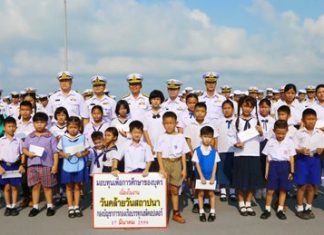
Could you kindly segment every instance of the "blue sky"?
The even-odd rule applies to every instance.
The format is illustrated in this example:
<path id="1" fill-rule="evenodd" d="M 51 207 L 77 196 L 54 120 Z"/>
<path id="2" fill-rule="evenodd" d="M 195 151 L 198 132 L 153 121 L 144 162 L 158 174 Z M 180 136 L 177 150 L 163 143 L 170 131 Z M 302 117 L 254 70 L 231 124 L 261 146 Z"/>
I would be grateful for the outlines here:
<path id="1" fill-rule="evenodd" d="M 324 1 L 316 0 L 309 1 L 299 0 L 243 0 L 239 1 L 187 0 L 172 1 L 162 0 L 68 0 L 69 40 L 69 68 L 75 75 L 74 88 L 82 91 L 90 86 L 89 80 L 92 75 L 99 74 L 106 76 L 113 94 L 120 96 L 127 93 L 126 74 L 134 72 L 143 73 L 145 80 L 143 90 L 147 93 L 156 88 L 165 88 L 165 81 L 173 77 L 183 81 L 184 87 L 191 86 L 198 90 L 203 88 L 201 74 L 206 71 L 215 71 L 221 74 L 219 85 L 229 84 L 235 89 L 246 89 L 253 84 L 261 88 L 278 87 L 291 81 L 301 88 L 309 84 L 323 83 L 324 63 Z M 57 89 L 56 73 L 64 68 L 63 0 L 49 0 L 40 2 L 36 0 L 0 1 L 0 18 L 7 19 L 0 22 L 0 86 L 6 95 L 13 90 L 19 90 L 29 86 L 36 87 L 41 94 Z"/>

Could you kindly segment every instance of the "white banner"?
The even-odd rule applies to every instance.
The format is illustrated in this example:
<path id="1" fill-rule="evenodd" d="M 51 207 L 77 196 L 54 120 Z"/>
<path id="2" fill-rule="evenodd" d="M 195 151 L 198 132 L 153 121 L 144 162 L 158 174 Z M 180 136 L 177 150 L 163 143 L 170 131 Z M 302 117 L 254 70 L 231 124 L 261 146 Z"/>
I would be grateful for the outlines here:
<path id="1" fill-rule="evenodd" d="M 157 173 L 151 173 L 146 177 L 141 176 L 143 175 L 137 173 L 127 174 L 121 174 L 117 177 L 107 173 L 101 173 L 93 175 L 93 228 L 167 228 L 167 189 L 166 180 Z"/>

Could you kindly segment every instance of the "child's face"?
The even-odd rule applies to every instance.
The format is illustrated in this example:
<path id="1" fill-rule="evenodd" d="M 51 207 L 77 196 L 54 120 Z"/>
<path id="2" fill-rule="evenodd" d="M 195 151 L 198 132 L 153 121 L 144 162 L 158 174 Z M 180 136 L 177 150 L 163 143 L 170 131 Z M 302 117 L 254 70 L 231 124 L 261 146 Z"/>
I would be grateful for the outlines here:
<path id="1" fill-rule="evenodd" d="M 141 129 L 135 128 L 130 132 L 130 133 L 132 137 L 132 140 L 136 142 L 139 142 L 140 141 L 143 134 L 143 131 Z"/>
<path id="2" fill-rule="evenodd" d="M 284 98 L 287 103 L 289 103 L 293 102 L 294 98 L 295 100 L 296 92 L 293 90 L 295 89 L 290 89 L 284 93 Z"/>
<path id="3" fill-rule="evenodd" d="M 160 97 L 156 97 L 151 99 L 151 104 L 152 108 L 159 108 L 161 103 L 161 98 Z"/>
<path id="4" fill-rule="evenodd" d="M 318 102 L 323 102 L 324 100 L 324 88 L 323 87 L 319 87 L 321 88 L 318 88 L 316 95 L 318 100 L 320 101 Z"/>
<path id="5" fill-rule="evenodd" d="M 262 103 L 259 107 L 259 111 L 261 115 L 261 116 L 265 117 L 269 115 L 270 113 L 270 105 L 269 107 L 266 103 Z"/>
<path id="6" fill-rule="evenodd" d="M 105 141 L 104 141 L 107 146 L 113 142 L 117 140 L 116 136 L 115 136 L 110 132 L 106 131 L 105 134 Z"/>
<path id="7" fill-rule="evenodd" d="M 57 118 L 57 122 L 62 125 L 66 122 L 66 118 L 67 118 L 65 114 L 66 113 L 60 112 L 62 113 L 58 113 L 56 117 Z"/>
<path id="8" fill-rule="evenodd" d="M 211 135 L 203 135 L 201 136 L 202 142 L 202 144 L 206 146 L 207 146 L 211 145 L 212 139 L 213 141 L 213 136 Z"/>
<path id="9" fill-rule="evenodd" d="M 274 129 L 274 131 L 277 141 L 281 142 L 282 141 L 283 141 L 286 136 L 286 135 L 288 131 L 288 129 L 284 128 L 278 128 Z"/>
<path id="10" fill-rule="evenodd" d="M 302 119 L 306 129 L 309 130 L 313 130 L 315 126 L 317 119 L 318 118 L 314 115 L 311 114 L 307 115 Z"/>
<path id="11" fill-rule="evenodd" d="M 175 119 L 172 117 L 167 117 L 163 119 L 163 125 L 166 131 L 166 133 L 170 134 L 174 133 L 176 125 L 177 125 L 176 119 Z"/>
<path id="12" fill-rule="evenodd" d="M 17 127 L 15 123 L 8 123 L 4 126 L 4 130 L 6 134 L 10 136 L 14 136 L 15 130 L 16 132 Z"/>
<path id="13" fill-rule="evenodd" d="M 197 107 L 194 112 L 195 118 L 197 121 L 203 121 L 205 119 L 206 113 L 206 109 L 202 107 Z"/>
<path id="14" fill-rule="evenodd" d="M 67 126 L 67 132 L 72 136 L 76 136 L 79 132 L 79 126 L 77 124 L 71 123 Z"/>
<path id="15" fill-rule="evenodd" d="M 195 97 L 192 97 L 188 99 L 186 103 L 188 108 L 188 110 L 193 112 L 194 110 L 195 105 L 199 102 L 198 101 Z"/>
<path id="16" fill-rule="evenodd" d="M 243 103 L 242 106 L 242 112 L 243 116 L 249 117 L 250 115 L 251 117 L 251 113 L 254 107 L 249 103 Z"/>
<path id="17" fill-rule="evenodd" d="M 47 123 L 48 122 L 44 121 L 38 120 L 40 121 L 33 122 L 35 130 L 37 131 L 35 132 L 42 132 L 46 129 Z"/>
<path id="18" fill-rule="evenodd" d="M 102 112 L 98 109 L 94 109 L 92 112 L 92 115 L 94 122 L 101 122 L 102 120 L 102 116 L 103 116 Z"/>
<path id="19" fill-rule="evenodd" d="M 288 120 L 290 116 L 285 112 L 278 112 L 278 120 L 288 121 Z"/>
<path id="20" fill-rule="evenodd" d="M 124 106 L 120 106 L 119 111 L 119 116 L 124 117 L 128 116 L 127 115 L 127 110 Z"/>
<path id="21" fill-rule="evenodd" d="M 96 149 L 103 149 L 105 145 L 104 144 L 104 139 L 103 138 L 99 138 L 99 139 L 94 140 L 94 144 Z"/>
<path id="22" fill-rule="evenodd" d="M 223 113 L 226 118 L 232 117 L 234 112 L 234 110 L 230 104 L 224 104 L 222 110 L 223 108 Z"/>
<path id="23" fill-rule="evenodd" d="M 30 119 L 32 113 L 32 109 L 28 106 L 21 106 L 20 109 L 20 114 L 23 119 Z"/>

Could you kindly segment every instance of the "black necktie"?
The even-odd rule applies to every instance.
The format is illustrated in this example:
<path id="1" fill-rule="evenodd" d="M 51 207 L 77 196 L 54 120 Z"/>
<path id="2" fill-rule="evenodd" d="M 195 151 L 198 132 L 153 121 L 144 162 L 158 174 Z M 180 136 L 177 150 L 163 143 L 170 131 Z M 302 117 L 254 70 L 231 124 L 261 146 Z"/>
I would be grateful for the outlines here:
<path id="1" fill-rule="evenodd" d="M 106 161 L 107 160 L 105 155 L 104 155 L 105 153 L 105 151 L 102 152 L 98 155 L 95 149 L 94 151 L 95 159 L 94 164 L 96 164 L 98 169 L 99 167 L 100 169 L 100 165 L 99 158 L 103 155 L 105 156 L 104 157 L 103 161 Z"/>
<path id="2" fill-rule="evenodd" d="M 244 131 L 251 128 L 251 126 L 249 122 L 251 119 L 247 120 L 245 120 Z"/>
<path id="3" fill-rule="evenodd" d="M 155 119 L 156 119 L 160 118 L 160 114 L 155 114 L 157 115 L 153 114 L 152 118 Z"/>
<path id="4" fill-rule="evenodd" d="M 233 120 L 226 120 L 228 130 L 229 128 L 230 130 L 230 126 Z"/>
<path id="5" fill-rule="evenodd" d="M 263 124 L 263 128 L 266 132 L 267 130 L 267 126 L 268 120 L 261 120 L 261 121 Z"/>
<path id="6" fill-rule="evenodd" d="M 194 112 L 189 112 L 189 117 L 190 119 L 194 117 Z"/>

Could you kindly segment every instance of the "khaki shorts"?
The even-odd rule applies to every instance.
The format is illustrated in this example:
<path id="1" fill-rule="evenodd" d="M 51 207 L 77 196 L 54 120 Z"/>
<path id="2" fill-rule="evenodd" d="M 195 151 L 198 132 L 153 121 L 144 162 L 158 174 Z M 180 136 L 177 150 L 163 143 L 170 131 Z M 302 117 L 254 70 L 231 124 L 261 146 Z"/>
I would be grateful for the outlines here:
<path id="1" fill-rule="evenodd" d="M 168 184 L 179 187 L 180 185 L 181 187 L 182 179 L 181 173 L 182 169 L 182 165 L 181 159 L 175 161 L 171 161 L 168 159 L 162 158 L 162 162 L 166 173 L 167 173 Z"/>

